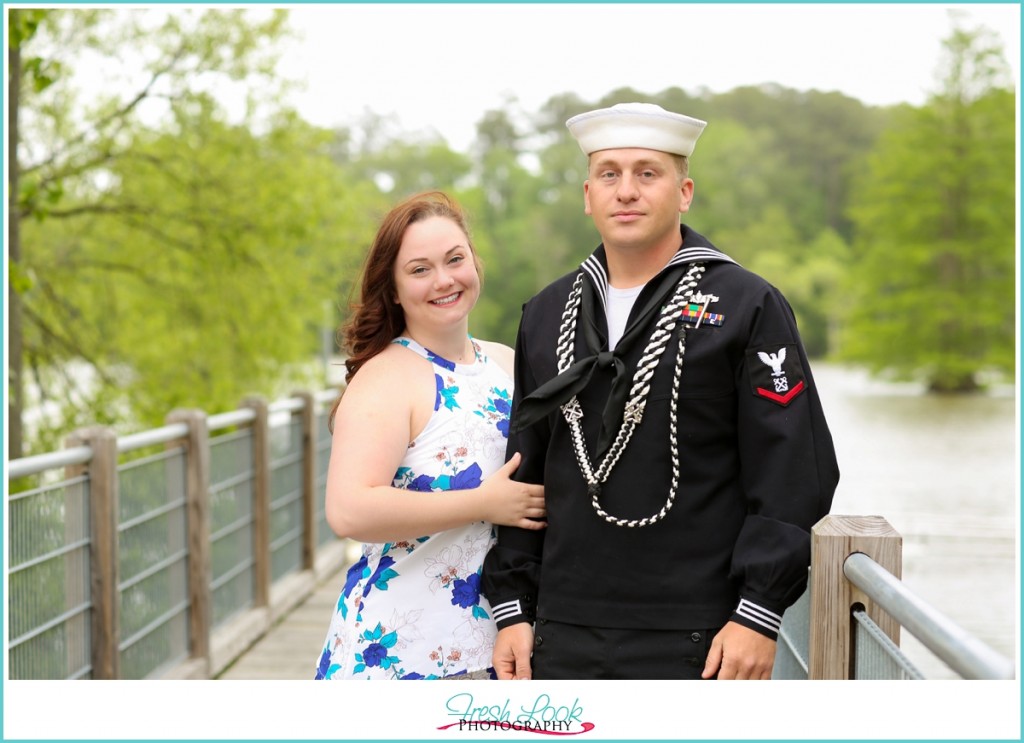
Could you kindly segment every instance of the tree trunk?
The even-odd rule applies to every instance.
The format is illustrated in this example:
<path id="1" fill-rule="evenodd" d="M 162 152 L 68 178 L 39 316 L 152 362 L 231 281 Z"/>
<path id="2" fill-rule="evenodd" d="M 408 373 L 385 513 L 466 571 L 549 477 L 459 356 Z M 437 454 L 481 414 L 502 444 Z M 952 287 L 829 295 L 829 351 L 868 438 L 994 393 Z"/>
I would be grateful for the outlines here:
<path id="1" fill-rule="evenodd" d="M 22 416 L 24 407 L 22 311 L 20 294 L 15 280 L 9 280 L 8 289 L 8 392 L 9 396 L 8 445 L 8 459 L 13 460 L 22 456 L 23 450 Z M 16 271 L 20 266 L 21 253 L 20 236 L 20 215 L 18 207 L 19 181 L 19 169 L 18 146 L 19 142 L 18 119 L 19 104 L 22 75 L 20 49 L 13 44 L 8 51 L 9 93 L 8 141 L 9 173 L 8 238 L 8 259 L 10 269 Z"/>

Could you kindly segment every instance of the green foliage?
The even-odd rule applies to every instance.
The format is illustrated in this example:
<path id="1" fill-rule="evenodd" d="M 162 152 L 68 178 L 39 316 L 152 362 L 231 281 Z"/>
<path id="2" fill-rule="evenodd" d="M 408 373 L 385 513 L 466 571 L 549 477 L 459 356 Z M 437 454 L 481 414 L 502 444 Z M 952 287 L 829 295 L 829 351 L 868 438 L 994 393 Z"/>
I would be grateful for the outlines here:
<path id="1" fill-rule="evenodd" d="M 234 408 L 246 392 L 270 392 L 291 366 L 313 357 L 317 353 L 324 306 L 337 298 L 337 277 L 354 269 L 352 245 L 339 244 L 338 237 L 354 232 L 340 223 L 355 223 L 360 191 L 345 189 L 341 172 L 324 153 L 329 138 L 288 115 L 261 137 L 221 121 L 207 108 L 179 114 L 175 128 L 167 133 L 141 134 L 124 157 L 105 173 L 110 185 L 102 203 L 111 206 L 80 216 L 73 230 L 36 229 L 27 232 L 38 248 L 32 257 L 33 273 L 40 278 L 40 293 L 61 301 L 38 304 L 37 325 L 85 352 L 127 398 L 140 423 L 155 424 L 173 407 L 187 406 L 216 411 Z M 31 349 L 42 351 L 45 338 L 31 333 L 26 339 Z M 26 306 L 35 312 L 36 294 L 27 294 Z M 75 325 L 73 340 L 60 332 Z"/>
<path id="2" fill-rule="evenodd" d="M 970 390 L 976 386 L 978 371 L 1012 372 L 1014 363 L 1014 282 L 1015 252 L 1014 97 L 1012 91 L 998 86 L 992 48 L 983 33 L 957 30 L 946 45 L 950 72 L 941 89 L 923 109 L 904 108 L 871 157 L 850 212 L 858 228 L 842 356 L 905 376 L 922 373 L 932 389 L 942 391 Z"/>
<path id="3" fill-rule="evenodd" d="M 689 173 L 695 183 L 693 204 L 682 220 L 709 238 L 722 250 L 744 264 L 766 248 L 758 237 L 765 237 L 756 225 L 765 221 L 767 212 L 786 212 L 782 197 L 786 190 L 779 187 L 779 176 L 786 172 L 785 162 L 775 146 L 773 134 L 767 129 L 755 129 L 730 119 L 716 120 L 712 136 L 702 137 L 691 161 Z M 786 226 L 788 244 L 783 248 L 788 251 L 795 250 L 793 245 L 799 238 L 792 227 Z M 773 241 L 776 245 L 780 242 L 777 236 Z"/>
<path id="4" fill-rule="evenodd" d="M 438 189 L 450 191 L 470 173 L 469 157 L 452 151 L 441 141 L 409 142 L 387 140 L 378 144 L 379 149 L 360 152 L 349 167 L 355 178 L 376 184 L 386 190 L 394 202 L 419 192 Z"/>
<path id="5" fill-rule="evenodd" d="M 20 64 L 23 83 L 28 85 L 34 93 L 40 93 L 55 83 L 60 76 L 65 73 L 65 69 L 59 61 L 37 56 L 20 56 Z M 9 49 L 20 53 L 21 47 L 35 35 L 52 11 L 39 9 L 10 9 L 9 14 Z"/>
<path id="6" fill-rule="evenodd" d="M 851 225 L 843 212 L 851 188 L 849 166 L 869 151 L 887 122 L 886 114 L 836 92 L 801 92 L 774 85 L 757 87 L 743 87 L 715 98 L 713 102 L 715 127 L 719 116 L 731 118 L 770 134 L 764 154 L 774 157 L 782 166 L 772 175 L 771 187 L 803 239 L 810 240 L 827 227 L 849 240 L 851 236 Z M 708 134 L 713 131 L 709 123 Z"/>
<path id="7" fill-rule="evenodd" d="M 538 209 L 546 183 L 523 166 L 520 147 L 524 137 L 507 111 L 487 111 L 477 128 L 476 187 L 460 195 L 473 220 L 475 240 L 485 264 L 485 289 L 473 315 L 474 334 L 513 346 L 522 305 L 549 279 L 537 260 L 548 253 L 537 242 L 537 236 L 542 233 L 544 222 Z"/>
<path id="8" fill-rule="evenodd" d="M 115 52 L 138 57 L 142 87 L 132 96 L 113 90 L 79 106 L 75 79 L 65 77 L 40 94 L 23 81 L 21 118 L 26 136 L 20 149 L 20 215 L 37 217 L 21 224 L 22 259 L 10 265 L 22 305 L 25 364 L 43 401 L 58 401 L 62 416 L 36 429 L 36 441 L 55 443 L 60 431 L 95 421 L 130 430 L 160 424 L 170 409 L 183 405 L 217 412 L 235 408 L 244 394 L 277 395 L 286 392 L 320 349 L 321 334 L 337 320 L 325 312 L 348 286 L 373 227 L 365 221 L 366 211 L 382 203 L 372 183 L 347 183 L 348 174 L 332 160 L 333 134 L 311 127 L 276 102 L 272 44 L 283 32 L 281 12 L 253 21 L 240 11 L 91 13 L 54 10 L 22 49 L 52 61 L 107 54 L 111 38 L 124 42 Z M 261 94 L 234 123 L 206 88 L 216 75 L 235 80 Z M 323 378 L 303 381 L 319 387 Z"/>
<path id="9" fill-rule="evenodd" d="M 40 24 L 46 17 L 47 11 L 38 9 L 11 9 L 8 15 L 8 41 L 11 49 L 19 49 L 24 42 L 35 34 Z"/>

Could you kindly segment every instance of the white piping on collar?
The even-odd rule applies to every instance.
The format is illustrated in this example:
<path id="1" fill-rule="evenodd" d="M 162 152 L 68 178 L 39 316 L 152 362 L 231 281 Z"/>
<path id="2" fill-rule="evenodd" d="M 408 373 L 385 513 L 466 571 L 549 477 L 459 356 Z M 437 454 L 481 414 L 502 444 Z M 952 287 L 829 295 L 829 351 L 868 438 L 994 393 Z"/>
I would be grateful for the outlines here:
<path id="1" fill-rule="evenodd" d="M 683 249 L 676 252 L 659 273 L 671 266 L 698 261 L 712 261 L 733 263 L 739 265 L 735 260 L 716 249 L 704 246 L 697 246 Z M 606 266 L 598 258 L 596 253 L 592 253 L 584 261 L 580 267 L 589 277 L 599 297 L 606 316 L 608 311 L 607 302 L 609 280 Z"/>

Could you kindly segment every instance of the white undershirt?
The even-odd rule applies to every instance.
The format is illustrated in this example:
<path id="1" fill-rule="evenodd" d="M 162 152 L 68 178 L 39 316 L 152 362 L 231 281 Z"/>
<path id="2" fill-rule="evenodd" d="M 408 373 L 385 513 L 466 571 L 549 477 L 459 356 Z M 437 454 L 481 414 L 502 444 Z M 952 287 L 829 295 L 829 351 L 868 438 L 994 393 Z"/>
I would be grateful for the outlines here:
<path id="1" fill-rule="evenodd" d="M 624 332 L 630 312 L 637 298 L 645 285 L 641 285 L 626 289 L 618 289 L 609 285 L 607 299 L 607 320 L 609 336 L 608 342 L 610 351 L 615 349 Z"/>

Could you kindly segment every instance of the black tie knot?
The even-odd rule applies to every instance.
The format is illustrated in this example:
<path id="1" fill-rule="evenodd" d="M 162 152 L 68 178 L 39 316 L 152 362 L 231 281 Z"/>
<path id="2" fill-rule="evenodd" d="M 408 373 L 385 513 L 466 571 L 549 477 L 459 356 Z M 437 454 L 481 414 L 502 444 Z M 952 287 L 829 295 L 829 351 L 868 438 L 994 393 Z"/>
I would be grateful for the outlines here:
<path id="1" fill-rule="evenodd" d="M 597 367 L 603 369 L 613 368 L 615 364 L 616 359 L 613 353 L 608 351 L 598 353 L 597 358 Z"/>

